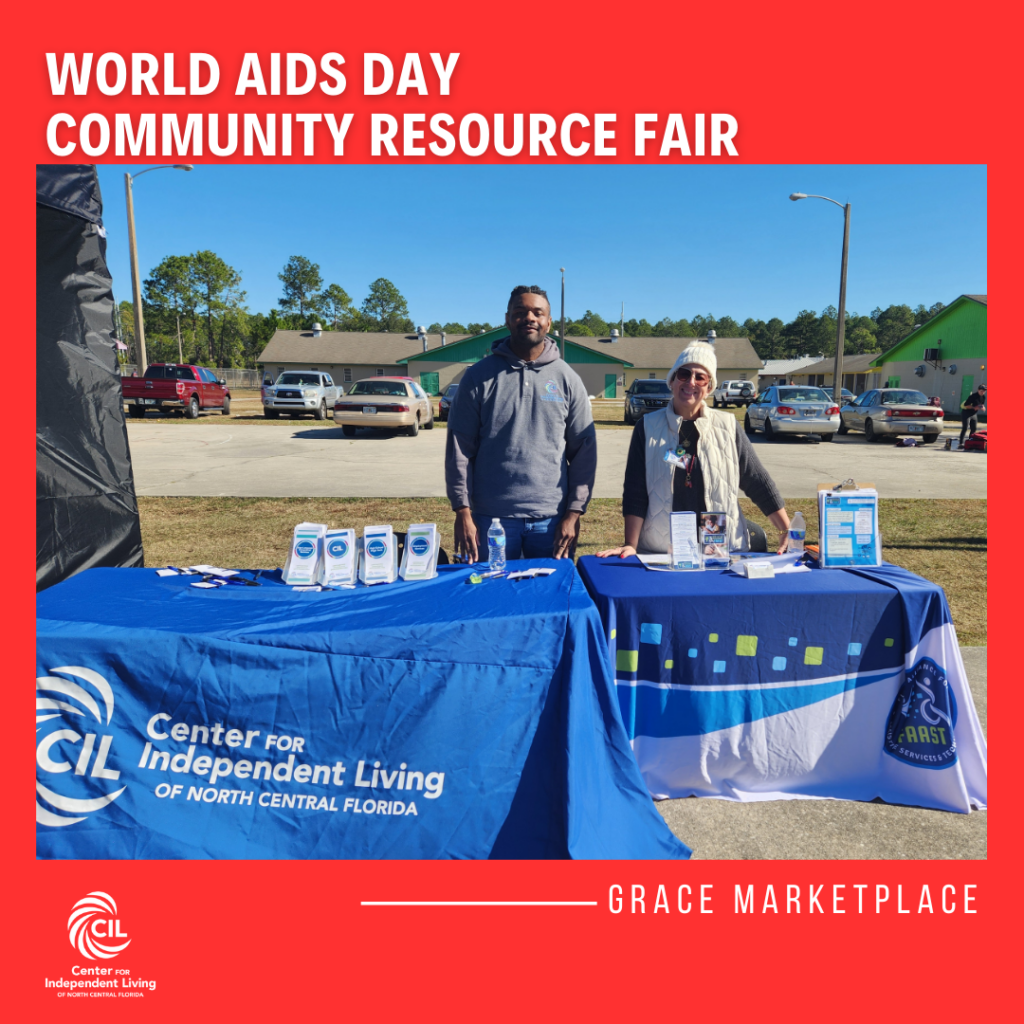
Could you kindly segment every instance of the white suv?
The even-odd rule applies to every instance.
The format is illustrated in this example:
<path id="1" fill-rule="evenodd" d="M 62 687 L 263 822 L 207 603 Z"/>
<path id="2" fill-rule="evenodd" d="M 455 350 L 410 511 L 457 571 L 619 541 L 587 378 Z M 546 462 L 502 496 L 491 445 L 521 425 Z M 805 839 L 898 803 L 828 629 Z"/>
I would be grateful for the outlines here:
<path id="1" fill-rule="evenodd" d="M 748 406 L 756 399 L 756 390 L 752 382 L 744 380 L 724 380 L 719 383 L 712 396 L 714 408 L 727 407 L 732 404 Z"/>

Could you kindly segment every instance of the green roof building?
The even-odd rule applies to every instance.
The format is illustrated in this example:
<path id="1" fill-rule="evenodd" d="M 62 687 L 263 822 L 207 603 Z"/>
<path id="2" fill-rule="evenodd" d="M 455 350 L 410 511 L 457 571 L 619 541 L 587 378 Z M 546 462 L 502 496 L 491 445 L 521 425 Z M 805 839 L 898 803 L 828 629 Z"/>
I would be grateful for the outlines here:
<path id="1" fill-rule="evenodd" d="M 981 383 L 987 383 L 987 295 L 965 295 L 961 296 L 924 324 L 918 327 L 891 349 L 874 359 L 871 365 L 881 370 L 881 386 L 911 388 L 940 398 L 944 410 L 949 414 L 959 412 L 961 402 Z"/>

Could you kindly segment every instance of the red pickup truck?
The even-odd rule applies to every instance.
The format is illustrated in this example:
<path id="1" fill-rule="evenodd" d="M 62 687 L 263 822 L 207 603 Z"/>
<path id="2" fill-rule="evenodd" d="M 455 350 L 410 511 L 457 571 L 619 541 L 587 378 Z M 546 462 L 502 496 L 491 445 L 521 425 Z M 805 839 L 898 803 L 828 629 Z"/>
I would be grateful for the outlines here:
<path id="1" fill-rule="evenodd" d="M 212 370 L 195 365 L 158 363 L 149 365 L 144 377 L 122 377 L 122 396 L 128 406 L 129 416 L 143 418 L 149 409 L 173 411 L 177 415 L 184 415 L 191 419 L 197 419 L 201 410 L 218 409 L 224 415 L 230 415 L 231 396 L 224 380 L 218 379 Z"/>

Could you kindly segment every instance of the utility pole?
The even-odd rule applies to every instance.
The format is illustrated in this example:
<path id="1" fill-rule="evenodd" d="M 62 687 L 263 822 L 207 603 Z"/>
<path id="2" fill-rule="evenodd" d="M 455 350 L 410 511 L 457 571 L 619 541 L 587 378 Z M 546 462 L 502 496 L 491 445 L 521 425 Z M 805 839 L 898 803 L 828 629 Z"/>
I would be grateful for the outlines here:
<path id="1" fill-rule="evenodd" d="M 845 338 L 845 303 L 850 226 L 851 204 L 847 203 L 844 208 L 844 231 L 841 264 L 841 270 L 840 293 L 837 332 L 837 346 L 834 370 L 834 381 L 833 398 L 836 405 L 842 408 L 842 379 Z"/>
<path id="2" fill-rule="evenodd" d="M 565 361 L 565 267 L 560 268 L 561 274 L 561 312 L 560 335 L 561 358 Z"/>
<path id="3" fill-rule="evenodd" d="M 125 173 L 125 185 L 129 238 L 130 264 L 133 294 L 135 348 L 138 376 L 144 376 L 147 364 L 147 360 L 144 333 L 142 302 L 139 276 L 132 184 L 132 175 Z"/>
<path id="4" fill-rule="evenodd" d="M 143 376 L 146 370 L 147 360 L 145 341 L 142 302 L 136 236 L 133 197 L 133 180 L 141 175 L 157 169 L 176 169 L 191 172 L 193 165 L 183 164 L 181 165 L 160 165 L 143 170 L 133 175 L 125 173 L 125 186 L 129 239 L 130 263 L 133 291 L 133 304 L 135 323 L 136 354 L 138 366 L 138 375 Z"/>

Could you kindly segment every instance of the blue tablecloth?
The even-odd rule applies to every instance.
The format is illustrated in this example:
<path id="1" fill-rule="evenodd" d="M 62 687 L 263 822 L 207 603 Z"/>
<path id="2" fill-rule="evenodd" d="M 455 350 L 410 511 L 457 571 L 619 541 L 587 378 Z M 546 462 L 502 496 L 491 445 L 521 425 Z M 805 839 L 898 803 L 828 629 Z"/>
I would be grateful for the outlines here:
<path id="1" fill-rule="evenodd" d="M 616 667 L 616 685 L 624 723 L 649 790 L 657 798 L 698 795 L 748 800 L 812 797 L 885 800 L 965 812 L 986 806 L 988 753 L 967 683 L 947 603 L 940 587 L 895 566 L 850 570 L 815 570 L 753 581 L 725 571 L 674 573 L 647 570 L 637 559 L 599 559 L 589 555 L 579 560 L 579 570 L 600 611 Z"/>
<path id="2" fill-rule="evenodd" d="M 516 584 L 503 579 L 467 586 L 468 568 L 446 568 L 436 580 L 321 593 L 296 592 L 268 576 L 259 588 L 196 589 L 192 577 L 157 577 L 152 569 L 91 569 L 38 595 L 37 742 L 37 856 L 45 858 L 685 858 L 690 851 L 671 834 L 644 787 L 619 716 L 600 617 L 570 562 L 553 563 L 553 576 Z"/>

